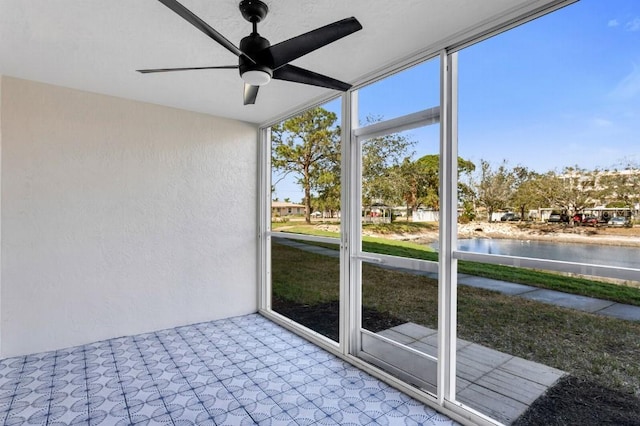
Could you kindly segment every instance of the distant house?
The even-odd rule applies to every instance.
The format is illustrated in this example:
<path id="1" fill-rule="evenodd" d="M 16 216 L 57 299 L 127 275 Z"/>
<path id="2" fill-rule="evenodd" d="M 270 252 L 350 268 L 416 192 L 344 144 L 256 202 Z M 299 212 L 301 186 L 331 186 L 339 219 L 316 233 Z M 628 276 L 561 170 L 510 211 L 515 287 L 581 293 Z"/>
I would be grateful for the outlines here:
<path id="1" fill-rule="evenodd" d="M 297 204 L 289 202 L 272 201 L 271 205 L 272 215 L 274 217 L 280 217 L 294 215 L 304 215 L 305 211 L 305 206 L 301 204 Z"/>

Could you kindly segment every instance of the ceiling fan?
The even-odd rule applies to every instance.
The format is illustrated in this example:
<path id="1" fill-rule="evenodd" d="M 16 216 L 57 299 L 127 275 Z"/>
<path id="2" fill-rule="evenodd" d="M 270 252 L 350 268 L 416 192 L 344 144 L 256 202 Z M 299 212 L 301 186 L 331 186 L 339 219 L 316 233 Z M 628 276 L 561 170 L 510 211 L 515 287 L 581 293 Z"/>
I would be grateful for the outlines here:
<path id="1" fill-rule="evenodd" d="M 352 87 L 348 83 L 289 64 L 289 62 L 342 38 L 361 29 L 361 24 L 353 17 L 341 20 L 271 46 L 268 40 L 257 33 L 257 24 L 265 18 L 268 12 L 268 6 L 260 0 L 241 0 L 239 6 L 242 16 L 252 24 L 252 33 L 241 40 L 239 48 L 176 0 L 158 0 L 163 4 L 239 58 L 238 65 L 177 68 L 147 69 L 136 70 L 141 73 L 151 73 L 211 69 L 239 69 L 240 75 L 244 82 L 244 104 L 254 104 L 258 93 L 259 87 L 268 83 L 272 79 L 283 80 L 345 91 Z"/>

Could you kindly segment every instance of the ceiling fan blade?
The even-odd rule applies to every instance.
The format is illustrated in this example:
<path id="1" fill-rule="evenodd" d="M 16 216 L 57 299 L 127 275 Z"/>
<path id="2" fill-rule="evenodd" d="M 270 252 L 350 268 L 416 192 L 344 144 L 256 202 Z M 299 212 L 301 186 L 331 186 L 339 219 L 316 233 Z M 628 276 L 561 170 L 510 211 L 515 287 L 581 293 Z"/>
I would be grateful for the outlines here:
<path id="1" fill-rule="evenodd" d="M 165 72 L 182 71 L 197 70 L 220 69 L 237 69 L 240 67 L 237 65 L 229 65 L 227 66 L 219 66 L 197 67 L 175 68 L 148 69 L 136 70 L 137 72 L 145 74 L 148 73 L 158 73 Z"/>
<path id="2" fill-rule="evenodd" d="M 272 78 L 282 80 L 301 83 L 311 85 L 333 89 L 342 91 L 346 91 L 350 89 L 352 85 L 321 74 L 291 65 L 286 65 L 274 70 Z"/>
<path id="3" fill-rule="evenodd" d="M 253 60 L 243 53 L 240 49 L 218 32 L 176 0 L 158 0 L 163 4 L 190 23 L 208 36 L 233 53 L 238 56 L 244 56 L 253 62 Z"/>
<path id="4" fill-rule="evenodd" d="M 292 61 L 317 49 L 355 32 L 362 29 L 362 25 L 358 22 L 356 18 L 350 17 L 333 23 L 274 45 L 259 52 L 255 55 L 257 63 L 266 64 L 272 69 L 276 69 Z"/>
<path id="5" fill-rule="evenodd" d="M 259 86 L 255 86 L 251 85 L 245 83 L 244 88 L 244 105 L 255 104 L 259 88 Z"/>

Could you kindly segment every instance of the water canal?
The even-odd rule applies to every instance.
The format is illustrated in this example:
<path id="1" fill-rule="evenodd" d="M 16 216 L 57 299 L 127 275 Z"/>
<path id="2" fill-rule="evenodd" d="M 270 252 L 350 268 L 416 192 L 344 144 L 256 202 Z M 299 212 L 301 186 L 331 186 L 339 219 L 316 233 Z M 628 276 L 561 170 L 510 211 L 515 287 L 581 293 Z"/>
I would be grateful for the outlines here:
<path id="1" fill-rule="evenodd" d="M 555 260 L 639 269 L 640 269 L 640 248 L 632 247 L 573 243 L 558 243 L 543 241 L 507 239 L 491 239 L 480 238 L 476 239 L 458 239 L 459 250 L 473 252 Z"/>

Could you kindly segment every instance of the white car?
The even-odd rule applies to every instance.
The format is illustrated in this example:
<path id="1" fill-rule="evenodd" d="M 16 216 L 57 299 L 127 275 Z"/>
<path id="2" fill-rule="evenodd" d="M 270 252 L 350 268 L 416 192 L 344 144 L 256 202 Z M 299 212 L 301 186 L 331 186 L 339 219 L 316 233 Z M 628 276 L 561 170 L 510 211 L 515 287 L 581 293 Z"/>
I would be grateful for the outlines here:
<path id="1" fill-rule="evenodd" d="M 626 217 L 620 216 L 616 216 L 618 217 L 614 217 L 609 220 L 608 225 L 614 227 L 631 227 L 632 225 L 630 220 L 631 219 Z"/>

